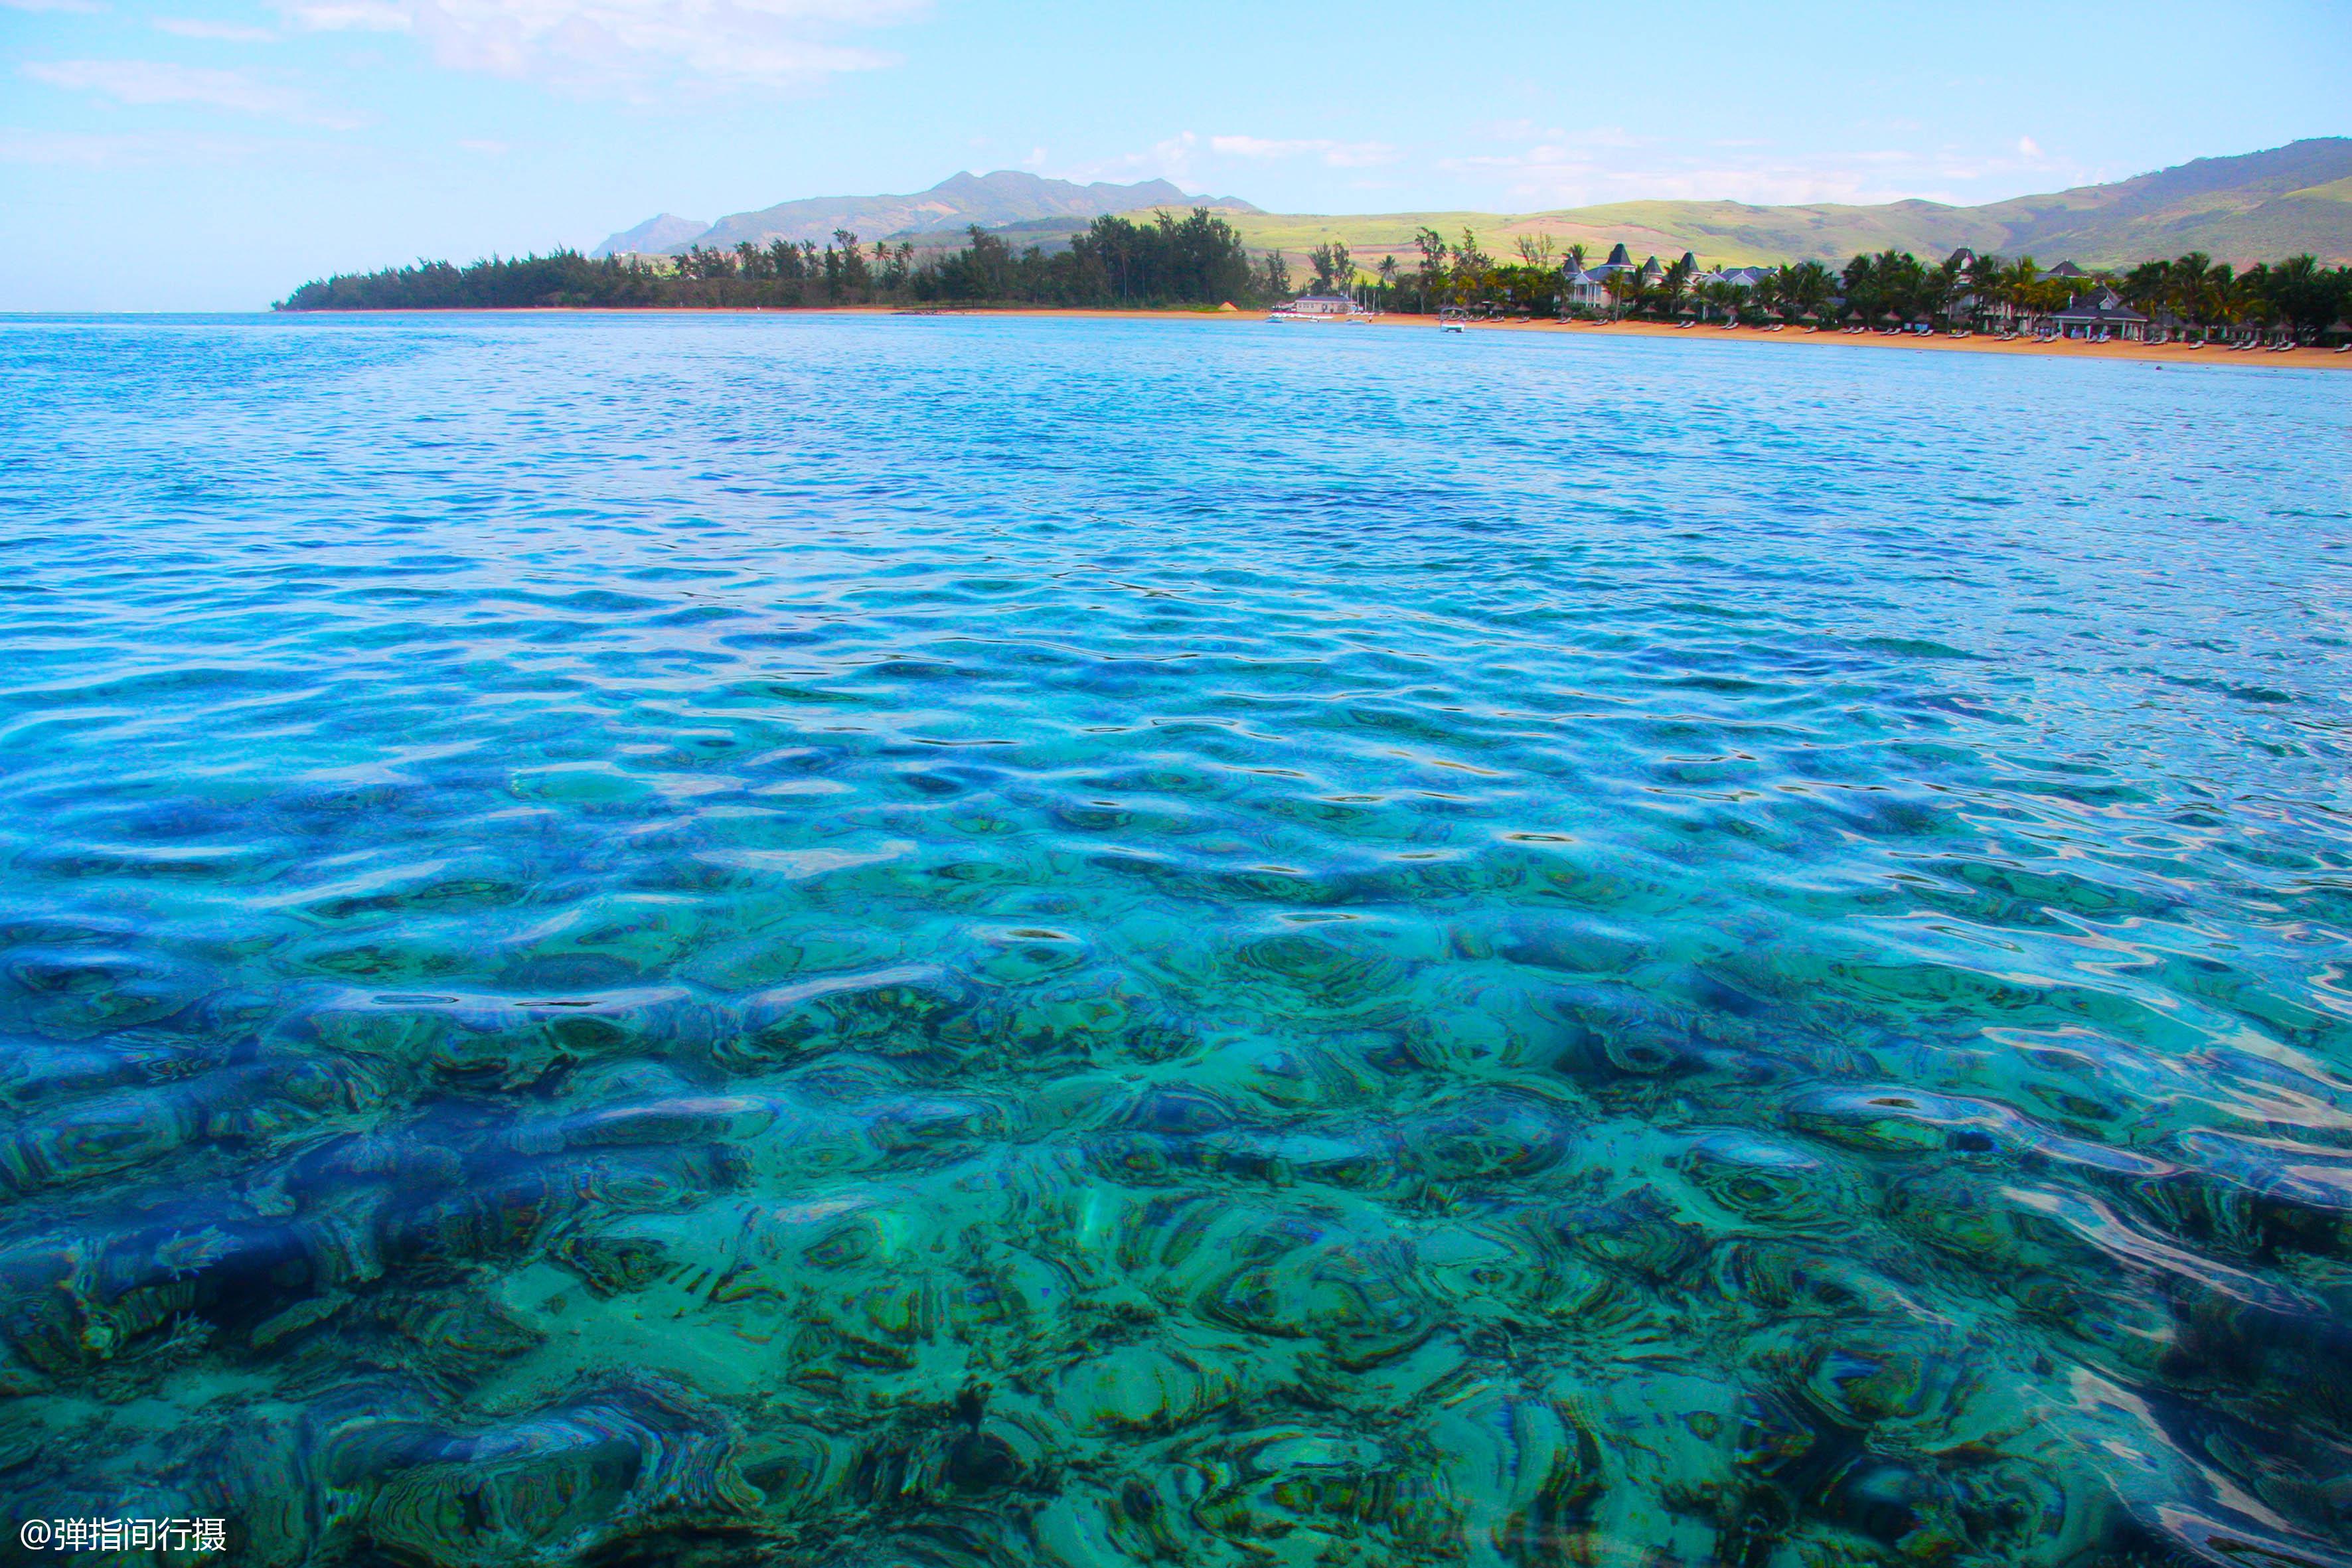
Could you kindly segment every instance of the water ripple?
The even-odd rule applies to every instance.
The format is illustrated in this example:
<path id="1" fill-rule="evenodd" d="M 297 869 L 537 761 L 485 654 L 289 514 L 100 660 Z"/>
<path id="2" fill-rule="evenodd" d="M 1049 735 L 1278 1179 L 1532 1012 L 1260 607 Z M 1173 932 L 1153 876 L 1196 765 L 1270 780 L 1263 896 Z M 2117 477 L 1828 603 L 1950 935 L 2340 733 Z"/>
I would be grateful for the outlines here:
<path id="1" fill-rule="evenodd" d="M 0 327 L 0 1488 L 24 1515 L 225 1517 L 239 1561 L 889 1563 L 2336 1563 L 2352 1554 L 2352 868 L 2343 388 L 2325 377 L 1654 343 L 1264 333 L 1213 323 L 586 318 L 543 321 L 15 322 Z"/>

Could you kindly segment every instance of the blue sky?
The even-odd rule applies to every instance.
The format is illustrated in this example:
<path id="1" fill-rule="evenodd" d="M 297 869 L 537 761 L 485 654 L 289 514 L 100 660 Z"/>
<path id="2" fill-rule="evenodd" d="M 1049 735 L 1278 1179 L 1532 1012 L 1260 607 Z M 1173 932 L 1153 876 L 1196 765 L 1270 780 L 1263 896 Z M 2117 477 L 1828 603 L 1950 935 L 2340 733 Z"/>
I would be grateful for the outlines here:
<path id="1" fill-rule="evenodd" d="M 1288 9 L 1204 0 L 1178 7 L 1004 0 L 0 0 L 0 310 L 254 309 L 324 271 L 593 242 L 660 210 L 706 219 L 802 195 L 919 190 L 958 169 L 1020 168 L 1076 179 L 1166 177 L 1281 211 L 1528 210 L 1646 195 L 1758 201 L 1991 200 L 2352 130 L 2341 66 L 2352 54 L 2352 0 L 2225 6 L 2160 0 L 2122 7 L 1977 4 L 1533 5 L 1482 0 Z"/>

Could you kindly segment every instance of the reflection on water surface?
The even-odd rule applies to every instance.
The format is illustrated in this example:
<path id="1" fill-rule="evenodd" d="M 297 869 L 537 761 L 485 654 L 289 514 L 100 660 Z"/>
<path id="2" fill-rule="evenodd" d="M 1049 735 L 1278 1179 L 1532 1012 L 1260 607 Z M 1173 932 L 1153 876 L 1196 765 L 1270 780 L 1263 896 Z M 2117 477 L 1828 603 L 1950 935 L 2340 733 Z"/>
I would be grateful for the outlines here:
<path id="1" fill-rule="evenodd" d="M 1275 332 L 1187 322 L 587 320 L 10 324 L 0 330 L 0 1488 L 16 1517 L 222 1517 L 236 1563 L 1137 1563 L 2111 1564 L 2338 1563 L 2352 1540 L 2352 1033 L 2344 386 L 2326 378 L 1675 343 Z"/>

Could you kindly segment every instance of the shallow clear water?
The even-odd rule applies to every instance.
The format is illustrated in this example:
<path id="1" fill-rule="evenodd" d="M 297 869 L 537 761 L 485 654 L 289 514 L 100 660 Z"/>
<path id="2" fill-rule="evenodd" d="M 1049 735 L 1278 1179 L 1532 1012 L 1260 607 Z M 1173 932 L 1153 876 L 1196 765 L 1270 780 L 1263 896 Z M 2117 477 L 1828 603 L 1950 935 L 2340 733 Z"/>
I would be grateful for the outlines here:
<path id="1" fill-rule="evenodd" d="M 2352 377 L 1808 348 L 1094 321 L 634 318 L 0 322 L 0 1496 L 23 1516 L 221 1516 L 237 1563 L 415 1563 L 1981 1564 L 2333 1563 L 2352 1549 L 2352 493 L 2345 475 Z"/>

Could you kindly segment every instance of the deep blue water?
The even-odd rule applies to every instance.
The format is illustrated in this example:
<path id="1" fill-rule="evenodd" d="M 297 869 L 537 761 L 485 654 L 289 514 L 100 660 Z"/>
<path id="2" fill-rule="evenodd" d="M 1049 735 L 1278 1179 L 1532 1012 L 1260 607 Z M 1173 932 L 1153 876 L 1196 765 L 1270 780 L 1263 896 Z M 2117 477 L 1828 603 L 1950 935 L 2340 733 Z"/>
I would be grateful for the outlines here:
<path id="1" fill-rule="evenodd" d="M 0 1497 L 25 1517 L 218 1516 L 237 1563 L 994 1564 L 2290 1565 L 2352 1554 L 2352 376 L 1734 343 L 1076 320 L 590 317 L 0 321 Z"/>

